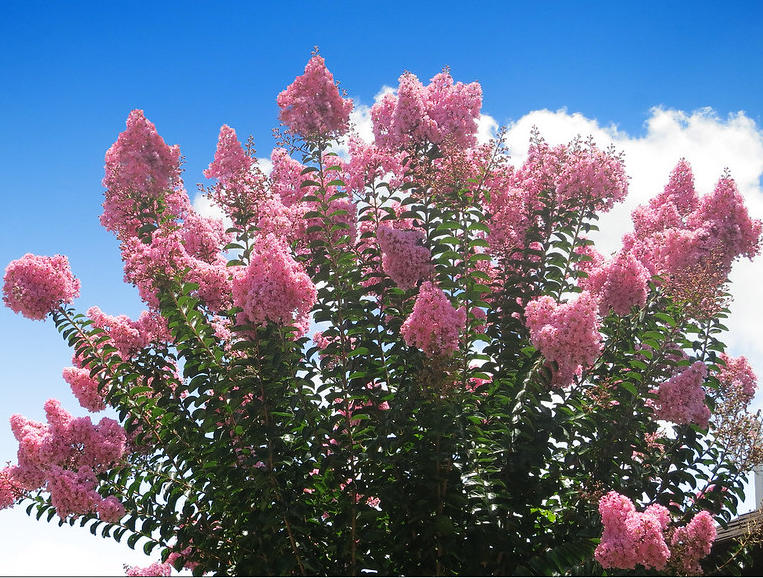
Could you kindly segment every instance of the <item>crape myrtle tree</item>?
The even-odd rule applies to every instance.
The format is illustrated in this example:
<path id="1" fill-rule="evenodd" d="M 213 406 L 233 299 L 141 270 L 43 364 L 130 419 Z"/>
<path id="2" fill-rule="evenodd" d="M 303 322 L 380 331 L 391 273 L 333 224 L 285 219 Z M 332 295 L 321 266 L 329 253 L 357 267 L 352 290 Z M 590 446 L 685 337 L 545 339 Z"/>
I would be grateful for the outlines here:
<path id="1" fill-rule="evenodd" d="M 149 568 L 128 568 L 129 575 L 162 574 L 185 567 L 197 574 L 398 574 L 701 573 L 717 529 L 734 517 L 749 468 L 761 460 L 760 420 L 747 409 L 757 383 L 746 359 L 726 356 L 721 338 L 727 313 L 727 276 L 735 259 L 757 255 L 762 223 L 750 219 L 733 179 L 724 173 L 712 193 L 697 195 L 688 163 L 678 163 L 663 192 L 635 211 L 619 252 L 603 257 L 590 239 L 598 217 L 626 196 L 628 181 L 621 156 L 583 139 L 553 148 L 535 133 L 525 163 L 512 167 L 501 138 L 479 145 L 475 135 L 481 106 L 481 86 L 454 82 L 446 70 L 424 85 L 410 72 L 371 109 L 374 142 L 364 142 L 349 125 L 352 102 L 343 97 L 318 54 L 278 99 L 282 128 L 269 175 L 259 167 L 252 145 L 242 146 L 234 130 L 223 125 L 208 176 L 208 197 L 226 214 L 226 224 L 195 212 L 182 185 L 179 148 L 168 146 L 139 109 L 129 113 L 126 129 L 107 153 L 102 223 L 120 242 L 126 282 L 135 285 L 148 309 L 136 320 L 91 308 L 83 315 L 70 306 L 80 288 L 64 257 L 24 256 L 7 266 L 2 295 L 7 306 L 30 319 L 50 318 L 73 350 L 73 363 L 62 375 L 85 410 L 115 409 L 119 419 L 75 417 L 53 399 L 45 404 L 47 424 L 14 415 L 10 426 L 19 443 L 18 462 L 0 471 L 0 508 L 25 503 L 29 514 L 84 526 L 161 558 Z M 704 571 L 732 571 L 741 558 L 735 550 Z"/>

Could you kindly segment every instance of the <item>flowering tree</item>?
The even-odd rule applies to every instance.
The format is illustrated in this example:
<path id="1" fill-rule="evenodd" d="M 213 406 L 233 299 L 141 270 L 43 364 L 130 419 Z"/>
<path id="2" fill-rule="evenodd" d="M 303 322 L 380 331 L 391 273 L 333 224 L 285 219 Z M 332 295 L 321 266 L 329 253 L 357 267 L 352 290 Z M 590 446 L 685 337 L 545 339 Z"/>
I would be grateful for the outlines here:
<path id="1" fill-rule="evenodd" d="M 736 513 L 746 471 L 761 460 L 761 421 L 747 409 L 757 384 L 748 362 L 723 353 L 727 276 L 735 259 L 757 255 L 762 224 L 749 218 L 733 179 L 724 173 L 713 192 L 698 197 L 688 163 L 680 161 L 663 192 L 633 213 L 634 226 L 617 253 L 603 257 L 588 238 L 599 216 L 628 194 L 622 157 L 582 139 L 553 148 L 535 134 L 525 164 L 513 168 L 501 140 L 478 145 L 475 133 L 481 105 L 480 85 L 457 83 L 444 71 L 424 85 L 411 73 L 371 109 L 375 140 L 367 144 L 350 130 L 351 101 L 343 97 L 318 54 L 279 97 L 282 147 L 273 151 L 269 176 L 231 128 L 223 126 L 207 177 L 216 181 L 207 194 L 226 215 L 227 225 L 195 212 L 181 182 L 179 148 L 168 146 L 139 109 L 129 114 L 126 129 L 107 153 L 102 224 L 120 240 L 126 282 L 135 285 L 148 308 L 136 321 L 91 307 L 84 316 L 70 306 L 80 289 L 65 257 L 22 256 L 6 268 L 2 298 L 8 307 L 31 319 L 51 318 L 75 354 L 62 375 L 83 407 L 93 413 L 112 407 L 120 419 L 74 417 L 53 399 L 45 404 L 47 424 L 14 415 L 10 426 L 19 443 L 18 463 L 0 471 L 0 508 L 26 502 L 30 513 L 89 526 L 91 531 L 160 554 L 161 562 L 128 574 L 163 574 L 185 566 L 197 574 L 420 574 L 597 573 L 631 569 L 700 574 L 717 529 Z"/>

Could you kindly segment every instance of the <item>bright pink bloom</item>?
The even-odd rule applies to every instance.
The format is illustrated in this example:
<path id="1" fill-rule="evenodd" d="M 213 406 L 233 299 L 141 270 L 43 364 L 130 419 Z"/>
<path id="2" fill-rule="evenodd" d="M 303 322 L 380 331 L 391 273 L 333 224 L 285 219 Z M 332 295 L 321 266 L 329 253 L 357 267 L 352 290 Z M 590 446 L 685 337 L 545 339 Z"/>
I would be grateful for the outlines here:
<path id="1" fill-rule="evenodd" d="M 100 220 L 103 226 L 123 239 L 134 235 L 143 223 L 142 213 L 147 210 L 153 212 L 158 211 L 160 198 L 166 203 L 165 214 L 180 218 L 190 205 L 187 196 L 183 190 L 180 174 L 180 149 L 176 146 L 169 147 L 157 132 L 154 125 L 144 117 L 143 110 L 133 110 L 128 117 L 126 130 L 120 134 L 117 140 L 107 152 L 103 185 L 106 189 L 103 213 Z"/>
<path id="2" fill-rule="evenodd" d="M 688 575 L 700 575 L 704 572 L 699 564 L 700 559 L 710 554 L 717 532 L 711 515 L 706 511 L 701 511 L 693 517 L 687 525 L 676 529 L 671 540 L 671 547 L 681 570 Z"/>
<path id="3" fill-rule="evenodd" d="M 530 224 L 528 216 L 529 210 L 526 201 L 526 193 L 520 189 L 512 187 L 505 188 L 491 193 L 488 205 L 489 212 L 487 241 L 493 254 L 511 258 L 515 250 L 522 250 L 525 246 L 525 236 Z"/>
<path id="4" fill-rule="evenodd" d="M 403 324 L 400 331 L 405 341 L 409 346 L 416 347 L 423 350 L 427 356 L 449 355 L 458 349 L 460 332 L 465 328 L 466 320 L 466 311 L 462 308 L 456 310 L 442 290 L 430 281 L 425 281 L 421 286 L 412 312 Z"/>
<path id="5" fill-rule="evenodd" d="M 99 390 L 99 384 L 98 380 L 91 377 L 89 370 L 75 367 L 68 367 L 63 369 L 63 378 L 70 386 L 73 393 L 82 407 L 92 412 L 98 412 L 105 409 L 106 404 Z"/>
<path id="6" fill-rule="evenodd" d="M 425 236 L 424 232 L 418 229 L 408 230 L 401 230 L 393 228 L 385 223 L 380 225 L 377 229 L 377 238 L 382 254 L 382 268 L 401 289 L 409 289 L 415 287 L 418 282 L 428 276 L 433 268 L 431 261 L 431 252 L 423 244 Z"/>
<path id="7" fill-rule="evenodd" d="M 559 202 L 564 203 L 569 199 L 575 199 L 577 203 L 602 212 L 610 210 L 616 202 L 621 202 L 627 196 L 628 182 L 622 159 L 610 151 L 601 151 L 590 141 L 584 144 L 574 140 L 568 149 L 561 171 L 555 178 L 556 194 Z"/>
<path id="8" fill-rule="evenodd" d="M 618 315 L 626 315 L 630 313 L 632 306 L 643 307 L 646 302 L 648 283 L 651 276 L 646 268 L 630 253 L 621 252 L 616 257 L 589 270 L 587 278 L 580 281 L 580 287 L 589 291 L 599 300 L 599 311 L 602 316 L 606 316 L 611 309 Z"/>
<path id="9" fill-rule="evenodd" d="M 13 311 L 31 319 L 39 320 L 44 319 L 47 314 L 53 312 L 63 303 L 69 303 L 79 295 L 80 283 L 71 272 L 67 258 L 59 254 L 52 257 L 39 256 L 28 253 L 19 259 L 12 261 L 5 269 L 3 292 L 3 301 Z"/>
<path id="10" fill-rule="evenodd" d="M 669 182 L 661 193 L 649 201 L 648 205 L 638 207 L 633 213 L 634 230 L 640 238 L 670 228 L 682 228 L 685 217 L 694 211 L 698 204 L 698 198 L 694 186 L 694 179 L 690 164 L 682 158 L 671 173 L 669 178 Z"/>
<path id="11" fill-rule="evenodd" d="M 18 498 L 22 496 L 20 484 L 15 478 L 16 467 L 6 467 L 0 470 L 0 510 L 7 508 L 13 505 Z"/>
<path id="12" fill-rule="evenodd" d="M 718 182 L 712 194 L 703 197 L 696 211 L 689 216 L 688 223 L 691 227 L 707 229 L 709 238 L 707 242 L 710 248 L 717 248 L 723 250 L 729 263 L 739 256 L 745 256 L 751 259 L 760 251 L 761 220 L 751 219 L 744 204 L 744 199 L 738 191 L 735 180 L 727 176 L 723 176 Z"/>
<path id="13" fill-rule="evenodd" d="M 199 288 L 196 293 L 210 311 L 217 313 L 229 309 L 232 302 L 232 275 L 235 269 L 228 267 L 223 263 L 211 265 L 199 260 L 194 268 L 188 271 L 186 277 L 187 281 L 199 284 Z"/>
<path id="14" fill-rule="evenodd" d="M 99 518 L 110 523 L 115 523 L 122 519 L 125 516 L 126 512 L 124 505 L 114 496 L 110 496 L 98 502 L 97 507 Z"/>
<path id="15" fill-rule="evenodd" d="M 680 424 L 694 423 L 703 428 L 707 427 L 710 414 L 710 410 L 705 404 L 705 392 L 703 385 L 707 372 L 706 366 L 701 361 L 697 361 L 680 373 L 660 385 L 657 391 L 658 398 L 653 402 L 657 418 Z"/>
<path id="16" fill-rule="evenodd" d="M 100 496 L 95 490 L 97 480 L 91 467 L 82 466 L 75 472 L 55 465 L 50 468 L 47 478 L 47 488 L 50 493 L 51 501 L 57 513 L 62 519 L 71 514 L 84 514 L 92 512 L 96 509 L 101 500 Z"/>
<path id="17" fill-rule="evenodd" d="M 166 577 L 171 576 L 172 572 L 172 566 L 168 563 L 163 563 L 155 562 L 149 566 L 143 568 L 135 566 L 127 568 L 126 572 L 126 576 L 131 577 L 147 576 Z"/>
<path id="18" fill-rule="evenodd" d="M 170 340 L 171 336 L 165 320 L 156 313 L 142 312 L 138 320 L 134 321 L 125 315 L 113 316 L 105 314 L 95 305 L 87 310 L 87 315 L 93 322 L 93 326 L 105 331 L 123 359 L 127 360 L 133 357 L 152 342 L 166 342 Z"/>
<path id="19" fill-rule="evenodd" d="M 214 159 L 204 174 L 208 178 L 215 178 L 219 180 L 210 192 L 209 196 L 225 213 L 235 223 L 240 225 L 246 224 L 254 212 L 259 201 L 267 196 L 266 186 L 267 178 L 261 170 L 256 159 L 248 156 L 237 138 L 234 130 L 224 124 L 220 131 L 217 148 Z M 193 249 L 188 250 L 193 253 Z"/>
<path id="20" fill-rule="evenodd" d="M 285 149 L 281 148 L 275 148 L 271 154 L 271 160 L 273 167 L 270 175 L 271 183 L 271 191 L 275 194 L 279 196 L 284 205 L 291 206 L 300 202 L 305 194 L 315 187 L 302 187 L 302 183 L 307 180 L 314 180 L 314 174 L 310 173 L 303 176 L 302 171 L 306 167 L 291 157 Z"/>
<path id="21" fill-rule="evenodd" d="M 206 178 L 217 178 L 226 187 L 231 180 L 238 178 L 251 169 L 251 160 L 244 150 L 236 135 L 235 130 L 225 124 L 220 129 L 215 157 L 213 161 L 203 173 Z"/>
<path id="22" fill-rule="evenodd" d="M 350 113 L 353 107 L 352 101 L 341 96 L 332 74 L 326 67 L 324 59 L 316 54 L 308 62 L 303 75 L 299 76 L 283 91 L 277 96 L 277 103 L 280 109 L 279 118 L 289 129 L 291 133 L 307 138 L 319 135 L 344 134 L 348 127 Z"/>
<path id="23" fill-rule="evenodd" d="M 225 264 L 226 260 L 222 253 L 224 248 L 233 238 L 231 234 L 225 232 L 226 228 L 221 220 L 209 217 L 204 217 L 191 210 L 184 219 L 182 226 L 182 241 L 186 251 L 190 255 L 209 264 Z"/>
<path id="24" fill-rule="evenodd" d="M 663 532 L 669 520 L 668 512 L 664 507 L 657 505 L 650 506 L 642 513 L 637 512 L 631 500 L 613 491 L 611 491 L 599 500 L 599 510 L 604 528 L 601 540 L 594 553 L 596 560 L 605 568 L 634 569 L 638 563 L 647 568 L 663 569 L 671 555 L 664 538 Z"/>
<path id="25" fill-rule="evenodd" d="M 256 325 L 262 325 L 268 322 L 297 327 L 297 337 L 305 334 L 309 324 L 309 314 L 315 302 L 317 295 L 316 289 L 303 267 L 289 254 L 288 248 L 283 241 L 271 235 L 257 238 L 252 252 L 249 265 L 243 271 L 239 272 L 233 282 L 232 292 L 234 305 L 243 309 L 239 316 L 238 323 L 250 323 Z"/>
<path id="26" fill-rule="evenodd" d="M 743 356 L 733 358 L 722 352 L 720 356 L 724 364 L 716 377 L 725 391 L 725 395 L 733 395 L 737 396 L 745 403 L 749 403 L 755 395 L 757 388 L 757 378 L 747 359 Z"/>
<path id="27" fill-rule="evenodd" d="M 560 305 L 552 297 L 544 296 L 534 299 L 527 304 L 525 311 L 531 342 L 544 356 L 549 361 L 556 362 L 558 369 L 554 372 L 554 385 L 565 386 L 571 383 L 575 374 L 595 361 L 601 350 L 601 335 L 598 330 L 597 316 L 598 304 L 594 298 L 588 291 L 584 291 L 573 301 Z"/>
<path id="28" fill-rule="evenodd" d="M 454 83 L 449 73 L 445 71 L 436 75 L 426 87 L 412 73 L 405 73 L 400 77 L 397 95 L 388 94 L 372 107 L 371 111 L 376 145 L 390 149 L 406 148 L 415 143 L 452 144 L 463 149 L 472 146 L 476 143 L 477 122 L 482 104 L 482 92 L 479 83 L 464 84 Z"/>
<path id="29" fill-rule="evenodd" d="M 184 568 L 192 570 L 197 566 L 198 566 L 198 562 L 194 562 L 187 559 L 192 555 L 193 551 L 192 547 L 189 546 L 180 552 L 171 552 L 167 558 L 166 563 L 174 567 L 176 560 L 181 557 L 185 559 L 183 567 Z"/>
<path id="30" fill-rule="evenodd" d="M 386 180 L 392 188 L 397 188 L 403 183 L 405 170 L 402 154 L 394 154 L 373 144 L 366 144 L 358 137 L 354 135 L 349 138 L 348 146 L 350 157 L 349 161 L 344 164 L 346 189 L 358 195 L 363 195 L 368 185 L 372 185 L 378 180 Z"/>

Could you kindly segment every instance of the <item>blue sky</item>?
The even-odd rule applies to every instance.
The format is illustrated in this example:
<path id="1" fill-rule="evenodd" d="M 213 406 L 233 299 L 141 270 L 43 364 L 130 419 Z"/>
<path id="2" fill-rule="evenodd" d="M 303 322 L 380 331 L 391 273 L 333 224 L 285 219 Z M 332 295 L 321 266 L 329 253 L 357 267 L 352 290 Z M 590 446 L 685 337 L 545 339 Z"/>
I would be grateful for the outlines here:
<path id="1" fill-rule="evenodd" d="M 99 224 L 104 153 L 122 129 L 129 110 L 142 107 L 168 143 L 179 144 L 184 155 L 186 188 L 192 195 L 214 153 L 219 125 L 230 124 L 243 136 L 253 133 L 260 156 L 269 156 L 277 114 L 275 96 L 300 73 L 316 44 L 336 78 L 357 103 L 369 105 L 383 86 L 396 86 L 398 76 L 408 69 L 425 81 L 447 65 L 456 80 L 481 82 L 484 94 L 483 111 L 499 124 L 514 123 L 518 136 L 532 122 L 558 136 L 585 130 L 622 146 L 636 167 L 654 167 L 654 181 L 634 179 L 633 184 L 653 195 L 668 176 L 659 159 L 674 164 L 674 149 L 685 148 L 697 171 L 706 166 L 710 172 L 697 183 L 716 179 L 722 166 L 731 166 L 752 203 L 760 201 L 763 94 L 763 2 L 705 2 L 546 2 L 537 7 L 528 2 L 324 2 L 48 2 L 4 0 L 0 31 L 0 201 L 0 267 L 26 253 L 67 254 L 84 287 L 77 305 L 83 311 L 96 303 L 107 313 L 136 315 L 142 308 L 133 289 L 123 284 L 117 242 Z M 74 411 L 77 405 L 59 374 L 71 357 L 50 322 L 29 322 L 4 309 L 0 309 L 0 461 L 15 459 L 15 444 L 6 420 L 13 412 L 41 418 L 44 400 L 57 396 Z M 121 573 L 121 563 L 138 559 L 106 548 L 105 541 L 59 529 L 41 539 L 44 523 L 26 521 L 22 512 L 1 511 L 0 518 L 0 573 L 51 573 L 50 560 L 26 558 L 21 543 L 34 540 L 54 541 L 73 561 L 56 560 L 56 573 Z M 748 354 L 763 371 L 763 347 L 738 339 L 735 352 Z M 760 268 L 748 268 L 742 277 L 748 287 L 759 278 Z M 78 560 L 77 547 L 87 554 L 89 561 Z"/>

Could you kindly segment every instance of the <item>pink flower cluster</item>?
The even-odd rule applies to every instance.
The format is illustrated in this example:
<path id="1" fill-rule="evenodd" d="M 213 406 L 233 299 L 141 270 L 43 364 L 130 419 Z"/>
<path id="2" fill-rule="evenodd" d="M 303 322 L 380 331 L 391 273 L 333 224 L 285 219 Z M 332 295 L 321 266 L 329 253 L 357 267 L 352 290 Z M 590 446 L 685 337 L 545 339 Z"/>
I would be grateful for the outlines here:
<path id="1" fill-rule="evenodd" d="M 757 389 L 757 378 L 747 359 L 743 356 L 733 358 L 722 352 L 720 356 L 724 365 L 718 373 L 717 378 L 726 395 L 736 395 L 743 403 L 747 404 L 751 401 L 755 394 Z"/>
<path id="2" fill-rule="evenodd" d="M 599 510 L 604 528 L 601 540 L 594 553 L 596 560 L 605 568 L 634 569 L 638 563 L 647 569 L 653 568 L 659 571 L 665 568 L 670 552 L 663 534 L 670 520 L 667 509 L 659 505 L 651 505 L 643 512 L 638 512 L 630 499 L 611 490 L 599 500 Z"/>
<path id="3" fill-rule="evenodd" d="M 429 281 L 422 283 L 412 311 L 401 327 L 401 334 L 408 345 L 422 349 L 427 356 L 450 355 L 459 348 L 458 340 L 461 332 L 465 328 L 466 320 L 466 313 L 463 308 L 455 309 L 448 298 L 440 288 Z"/>
<path id="4" fill-rule="evenodd" d="M 392 188 L 397 188 L 402 185 L 405 179 L 404 153 L 395 153 L 379 147 L 374 144 L 367 144 L 354 134 L 348 140 L 348 146 L 350 158 L 343 166 L 345 173 L 345 182 L 347 190 L 358 195 L 363 195 L 367 185 L 371 185 L 379 179 L 387 179 Z"/>
<path id="5" fill-rule="evenodd" d="M 231 234 L 227 233 L 225 226 L 221 220 L 215 218 L 202 216 L 192 210 L 185 217 L 181 228 L 182 241 L 185 251 L 191 256 L 208 264 L 225 264 L 225 259 L 221 253 L 223 249 L 233 238 Z"/>
<path id="6" fill-rule="evenodd" d="M 646 302 L 648 283 L 651 277 L 649 272 L 633 254 L 626 252 L 620 252 L 614 258 L 589 269 L 588 278 L 579 281 L 580 287 L 591 292 L 599 302 L 599 311 L 602 316 L 606 316 L 611 309 L 618 315 L 628 315 L 634 306 L 643 307 Z"/>
<path id="7" fill-rule="evenodd" d="M 639 207 L 633 212 L 634 233 L 624 236 L 624 249 L 633 253 L 653 274 L 665 275 L 690 274 L 693 268 L 710 258 L 715 259 L 722 272 L 727 274 L 734 260 L 741 256 L 752 258 L 760 251 L 761 222 L 750 218 L 734 180 L 724 175 L 718 182 L 712 194 L 699 199 L 695 191 L 691 169 L 686 160 L 681 160 L 671 173 L 669 181 L 663 192 L 644 206 Z"/>
<path id="8" fill-rule="evenodd" d="M 712 516 L 706 511 L 701 511 L 693 517 L 686 526 L 677 528 L 672 536 L 671 543 L 672 552 L 676 563 L 683 572 L 688 575 L 699 575 L 703 573 L 699 560 L 710 554 L 717 533 Z"/>
<path id="9" fill-rule="evenodd" d="M 220 252 L 222 247 L 218 244 L 216 252 L 213 244 L 225 242 L 226 235 L 220 233 L 218 226 L 200 218 L 189 220 L 189 230 L 184 227 L 178 230 L 157 230 L 152 234 L 150 243 L 145 243 L 136 237 L 129 238 L 122 243 L 122 254 L 124 262 L 125 280 L 136 285 L 143 300 L 154 309 L 158 307 L 157 283 L 166 278 L 174 278 L 183 272 L 187 273 L 185 279 L 199 284 L 198 295 L 212 312 L 218 312 L 230 306 L 231 271 L 226 267 L 226 260 Z M 186 247 L 188 241 L 191 250 L 197 251 L 196 255 L 190 254 Z"/>
<path id="10" fill-rule="evenodd" d="M 316 288 L 302 266 L 290 255 L 289 250 L 284 242 L 271 234 L 257 239 L 252 251 L 249 265 L 234 278 L 232 288 L 233 304 L 241 309 L 237 322 L 261 325 L 270 322 L 282 325 L 291 325 L 297 328 L 297 337 L 304 335 L 309 325 L 309 314 L 317 297 Z"/>
<path id="11" fill-rule="evenodd" d="M 488 204 L 489 216 L 488 223 L 489 229 L 487 240 L 492 253 L 499 256 L 512 257 L 514 250 L 525 248 L 525 236 L 530 224 L 529 209 L 527 205 L 525 192 L 518 188 L 508 186 L 504 188 L 491 191 L 490 200 Z"/>
<path id="12" fill-rule="evenodd" d="M 612 151 L 602 151 L 595 146 L 592 140 L 584 142 L 575 139 L 568 145 L 561 145 L 551 148 L 543 139 L 537 138 L 530 146 L 527 159 L 517 172 L 515 178 L 515 185 L 525 192 L 531 207 L 535 207 L 540 194 L 544 192 L 553 193 L 558 205 L 569 205 L 572 200 L 574 207 L 586 206 L 590 209 L 603 212 L 611 209 L 616 202 L 620 202 L 627 196 L 628 182 L 621 157 Z"/>
<path id="13" fill-rule="evenodd" d="M 13 433 L 19 443 L 18 465 L 4 471 L 16 488 L 28 491 L 35 490 L 45 485 L 50 493 L 52 502 L 61 517 L 100 510 L 106 518 L 113 521 L 118 514 L 125 512 L 115 497 L 103 499 L 96 492 L 96 475 L 119 463 L 127 452 L 127 438 L 125 430 L 114 420 L 104 417 L 94 426 L 88 417 L 75 418 L 63 409 L 57 400 L 48 400 L 44 406 L 48 425 L 33 421 L 19 415 L 13 415 L 10 420 Z"/>
<path id="14" fill-rule="evenodd" d="M 12 261 L 5 269 L 3 292 L 3 301 L 11 310 L 33 320 L 42 320 L 48 314 L 54 311 L 63 303 L 69 303 L 79 295 L 80 283 L 71 272 L 67 258 L 59 254 L 52 257 L 39 256 L 28 253 L 19 259 Z"/>
<path id="15" fill-rule="evenodd" d="M 105 176 L 102 184 L 107 189 L 101 219 L 102 226 L 123 238 L 136 235 L 139 227 L 145 223 L 144 213 L 157 213 L 163 201 L 165 215 L 181 217 L 189 207 L 187 195 L 182 190 L 182 181 L 180 175 L 180 149 L 176 146 L 169 147 L 157 132 L 153 123 L 146 119 L 142 110 L 133 110 L 128 117 L 126 127 L 106 154 Z"/>
<path id="16" fill-rule="evenodd" d="M 415 287 L 418 282 L 426 277 L 432 272 L 431 253 L 423 244 L 425 236 L 423 231 L 418 229 L 406 230 L 396 229 L 386 224 L 381 224 L 377 229 L 376 233 L 382 256 L 382 269 L 396 284 L 400 288 L 405 290 Z"/>
<path id="17" fill-rule="evenodd" d="M 653 401 L 656 416 L 661 419 L 678 424 L 685 424 L 694 423 L 706 429 L 711 412 L 705 403 L 705 392 L 703 385 L 708 370 L 702 361 L 696 361 L 686 369 L 660 385 L 657 391 L 657 399 Z"/>
<path id="18" fill-rule="evenodd" d="M 555 182 L 557 199 L 562 203 L 569 199 L 579 199 L 586 203 L 591 203 L 599 211 L 609 211 L 615 204 L 625 199 L 628 191 L 628 180 L 621 157 L 610 151 L 601 151 L 590 141 L 584 144 L 578 141 L 574 141 L 568 149 L 560 172 L 556 177 Z"/>
<path id="19" fill-rule="evenodd" d="M 63 378 L 70 386 L 73 393 L 82 407 L 92 412 L 98 412 L 105 409 L 106 404 L 99 390 L 99 381 L 90 376 L 90 370 L 76 367 L 66 367 L 63 371 Z"/>
<path id="20" fill-rule="evenodd" d="M 135 566 L 126 568 L 126 576 L 131 577 L 151 576 L 156 577 L 167 577 L 172 575 L 172 567 L 169 562 L 164 563 L 156 562 L 146 567 L 139 567 Z"/>
<path id="21" fill-rule="evenodd" d="M 219 180 L 209 193 L 210 197 L 235 224 L 245 225 L 254 213 L 259 202 L 267 197 L 266 186 L 267 179 L 260 169 L 256 159 L 248 156 L 237 137 L 234 129 L 224 124 L 221 128 L 214 160 L 203 173 L 208 178 L 215 178 Z"/>
<path id="22" fill-rule="evenodd" d="M 23 489 L 19 487 L 15 479 L 14 475 L 17 470 L 17 466 L 9 466 L 4 468 L 0 469 L 0 510 L 7 508 L 13 505 L 17 499 L 23 496 Z"/>
<path id="23" fill-rule="evenodd" d="M 430 84 L 424 86 L 414 74 L 406 73 L 400 77 L 397 94 L 387 94 L 371 108 L 371 115 L 376 145 L 388 149 L 406 148 L 414 144 L 427 142 L 439 145 L 446 143 L 465 148 L 472 146 L 476 143 L 477 122 L 482 104 L 482 90 L 478 83 L 454 83 L 449 72 L 443 71 L 432 78 Z"/>
<path id="24" fill-rule="evenodd" d="M 231 182 L 241 177 L 250 170 L 252 161 L 246 153 L 237 137 L 235 130 L 227 125 L 223 125 L 220 129 L 216 151 L 213 161 L 203 173 L 206 178 L 217 178 L 224 186 L 228 186 Z"/>
<path id="25" fill-rule="evenodd" d="M 348 127 L 350 113 L 353 107 L 352 101 L 341 96 L 332 74 L 326 67 L 324 59 L 316 53 L 307 64 L 303 75 L 299 76 L 283 91 L 277 96 L 277 103 L 280 109 L 279 118 L 288 128 L 290 132 L 306 139 L 319 135 L 344 134 Z"/>
<path id="26" fill-rule="evenodd" d="M 118 350 L 121 357 L 126 360 L 132 357 L 151 343 L 167 342 L 171 340 L 171 335 L 164 319 L 157 313 L 144 311 L 135 322 L 125 315 L 113 316 L 105 314 L 95 305 L 88 310 L 87 315 L 92 321 L 94 327 L 104 330 L 109 337 L 113 346 Z"/>
<path id="27" fill-rule="evenodd" d="M 527 304 L 524 311 L 532 343 L 544 356 L 547 360 L 558 364 L 554 373 L 553 384 L 563 387 L 569 385 L 582 368 L 593 363 L 601 351 L 601 335 L 598 330 L 597 314 L 598 304 L 595 298 L 586 290 L 573 301 L 559 305 L 551 296 L 544 296 L 534 299 Z"/>

